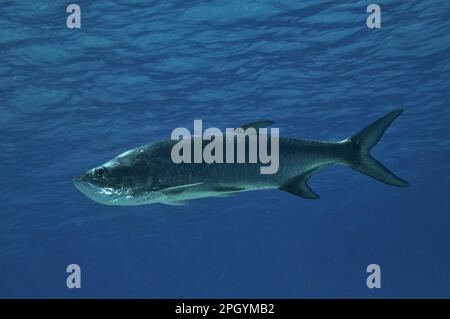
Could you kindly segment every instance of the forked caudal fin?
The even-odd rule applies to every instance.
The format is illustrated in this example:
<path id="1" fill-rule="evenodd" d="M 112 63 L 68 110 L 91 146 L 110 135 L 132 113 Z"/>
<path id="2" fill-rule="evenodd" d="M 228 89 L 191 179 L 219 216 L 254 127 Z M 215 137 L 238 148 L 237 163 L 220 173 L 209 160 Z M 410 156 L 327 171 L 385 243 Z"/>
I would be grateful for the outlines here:
<path id="1" fill-rule="evenodd" d="M 374 178 L 384 183 L 401 187 L 405 187 L 409 185 L 408 183 L 396 175 L 371 156 L 370 151 L 379 141 L 386 130 L 397 117 L 401 114 L 403 110 L 396 110 L 377 120 L 350 138 L 343 141 L 342 143 L 345 144 L 354 149 L 353 154 L 346 162 L 350 167 L 364 174 Z"/>
<path id="2" fill-rule="evenodd" d="M 349 138 L 337 143 L 341 146 L 344 154 L 340 163 L 347 165 L 363 174 L 367 175 L 387 184 L 403 187 L 410 185 L 397 176 L 370 155 L 370 151 L 379 141 L 386 130 L 391 124 L 402 112 L 402 110 L 396 110 L 377 120 L 361 131 Z M 282 190 L 293 194 L 299 196 L 310 199 L 316 199 L 320 197 L 309 187 L 307 182 L 311 175 L 322 167 L 317 167 L 305 172 L 302 174 L 291 179 L 278 188 Z"/>

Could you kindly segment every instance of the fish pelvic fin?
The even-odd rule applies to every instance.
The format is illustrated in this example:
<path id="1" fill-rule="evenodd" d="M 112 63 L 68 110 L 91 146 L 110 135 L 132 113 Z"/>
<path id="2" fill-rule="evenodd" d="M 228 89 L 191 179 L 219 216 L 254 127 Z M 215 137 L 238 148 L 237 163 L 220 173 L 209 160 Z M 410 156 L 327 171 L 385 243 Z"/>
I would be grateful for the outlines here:
<path id="1" fill-rule="evenodd" d="M 343 144 L 350 149 L 347 153 L 351 155 L 345 160 L 344 164 L 361 173 L 369 176 L 381 182 L 392 185 L 402 187 L 409 186 L 409 183 L 397 176 L 373 157 L 371 156 L 370 151 L 380 140 L 384 133 L 396 118 L 401 114 L 403 110 L 396 110 L 377 120 L 356 134 L 341 142 Z"/>

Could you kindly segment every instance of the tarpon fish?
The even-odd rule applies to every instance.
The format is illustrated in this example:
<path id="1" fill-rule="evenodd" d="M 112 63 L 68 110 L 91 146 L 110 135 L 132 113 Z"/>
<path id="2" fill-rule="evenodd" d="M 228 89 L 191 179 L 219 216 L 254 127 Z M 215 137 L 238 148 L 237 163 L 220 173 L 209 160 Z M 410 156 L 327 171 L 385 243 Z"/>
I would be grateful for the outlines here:
<path id="1" fill-rule="evenodd" d="M 188 200 L 209 197 L 220 197 L 233 195 L 246 191 L 266 189 L 278 189 L 308 199 L 315 199 L 319 197 L 308 185 L 308 179 L 314 174 L 330 165 L 339 164 L 344 165 L 387 184 L 406 188 L 409 184 L 397 176 L 370 155 L 370 151 L 378 142 L 391 123 L 401 114 L 402 110 L 396 110 L 377 120 L 353 136 L 338 142 L 310 141 L 279 137 L 279 170 L 274 174 L 260 174 L 261 163 L 173 163 L 170 152 L 177 141 L 170 140 L 153 143 L 130 150 L 74 179 L 74 185 L 89 198 L 97 202 L 108 205 L 137 205 L 159 203 L 178 205 Z M 264 121 L 242 126 L 258 128 L 266 127 L 274 122 Z"/>

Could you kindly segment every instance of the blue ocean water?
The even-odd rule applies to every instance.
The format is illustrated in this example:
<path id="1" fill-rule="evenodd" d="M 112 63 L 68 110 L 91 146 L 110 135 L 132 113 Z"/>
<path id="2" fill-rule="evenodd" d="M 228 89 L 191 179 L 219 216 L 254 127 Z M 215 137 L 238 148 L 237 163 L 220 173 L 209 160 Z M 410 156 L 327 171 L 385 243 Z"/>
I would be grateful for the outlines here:
<path id="1" fill-rule="evenodd" d="M 130 0 L 98 1 L 76 0 L 81 8 L 81 29 L 66 28 L 66 0 L 5 1 L 0 2 L 0 190 L 0 297 L 142 297 L 157 298 L 270 297 L 301 298 L 330 297 L 450 297 L 450 199 L 449 195 L 450 151 L 450 2 L 445 0 L 415 1 L 377 1 L 382 11 L 382 29 L 368 29 L 366 7 L 373 1 L 158 1 Z M 175 127 L 192 128 L 194 119 L 202 119 L 207 127 L 236 127 L 255 120 L 272 119 L 282 135 L 315 140 L 338 140 L 348 137 L 381 116 L 399 107 L 405 110 L 374 150 L 375 156 L 412 185 L 408 188 L 394 188 L 342 167 L 333 167 L 312 177 L 310 185 L 322 198 L 311 201 L 276 190 L 249 192 L 230 198 L 211 198 L 192 201 L 186 206 L 151 205 L 131 207 L 103 206 L 86 198 L 72 185 L 72 178 L 130 148 L 167 138 Z M 66 265 L 76 263 L 82 270 L 82 289 L 66 288 Z M 382 289 L 366 288 L 366 266 L 373 263 L 381 265 Z"/>

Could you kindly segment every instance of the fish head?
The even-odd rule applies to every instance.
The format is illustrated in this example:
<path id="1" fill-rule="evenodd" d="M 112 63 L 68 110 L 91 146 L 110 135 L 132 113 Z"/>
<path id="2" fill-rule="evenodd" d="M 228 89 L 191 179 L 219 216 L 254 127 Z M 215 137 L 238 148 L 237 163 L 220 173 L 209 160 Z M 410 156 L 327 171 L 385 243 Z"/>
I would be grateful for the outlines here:
<path id="1" fill-rule="evenodd" d="M 151 177 L 145 161 L 136 157 L 136 151 L 129 151 L 99 166 L 93 168 L 81 175 L 73 179 L 74 186 L 90 199 L 102 204 L 109 205 L 137 205 L 150 202 L 157 199 L 157 193 L 148 192 L 148 181 Z"/>
<path id="2" fill-rule="evenodd" d="M 84 195 L 93 200 L 102 204 L 111 205 L 116 205 L 122 201 L 128 196 L 131 195 L 130 188 L 126 188 L 117 168 L 116 167 L 105 164 L 91 169 L 79 176 L 74 178 L 73 182 L 76 188 L 81 191 Z"/>

